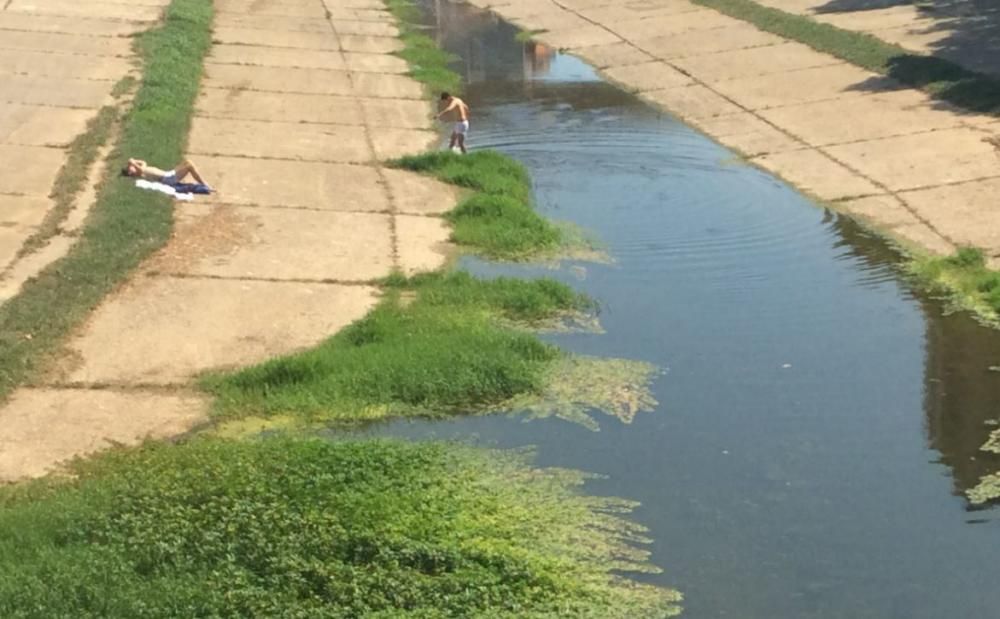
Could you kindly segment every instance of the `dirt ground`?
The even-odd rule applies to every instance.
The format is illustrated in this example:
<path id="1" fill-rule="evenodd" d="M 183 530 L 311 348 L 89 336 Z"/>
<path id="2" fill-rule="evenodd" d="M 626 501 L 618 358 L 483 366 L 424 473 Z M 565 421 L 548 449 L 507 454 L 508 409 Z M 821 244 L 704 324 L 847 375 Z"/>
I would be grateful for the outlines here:
<path id="1" fill-rule="evenodd" d="M 175 232 L 170 242 L 95 312 L 70 340 L 66 356 L 43 384 L 19 391 L 0 411 L 0 481 L 44 474 L 64 460 L 110 445 L 178 434 L 205 419 L 209 403 L 190 388 L 194 377 L 208 369 L 242 366 L 315 344 L 368 312 L 379 299 L 374 281 L 398 269 L 408 273 L 439 268 L 447 258 L 449 230 L 439 215 L 453 207 L 459 195 L 453 188 L 413 174 L 384 168 L 383 159 L 424 150 L 438 139 L 420 85 L 404 75 L 405 63 L 390 53 L 400 47 L 392 18 L 378 0 L 216 0 L 215 44 L 207 60 L 187 152 L 218 192 L 191 202 L 177 202 Z M 29 231 L 44 214 L 49 188 L 63 157 L 60 147 L 85 120 L 66 111 L 103 104 L 106 96 L 87 88 L 68 88 L 66 72 L 55 77 L 28 75 L 40 85 L 2 86 L 23 122 L 0 123 L 0 136 L 11 135 L 49 109 L 36 101 L 58 92 L 68 99 L 56 111 L 66 131 L 54 130 L 51 144 L 0 141 L 0 165 L 9 160 L 28 172 L 0 191 L 0 213 L 17 220 L 0 226 L 0 257 L 17 254 L 18 242 L 9 230 Z M 127 28 L 113 16 L 116 3 L 97 3 L 87 18 L 91 34 L 81 34 L 78 3 L 56 0 L 31 10 L 17 8 L 26 0 L 15 0 L 0 15 L 0 49 L 15 31 L 19 47 L 28 32 L 48 41 L 61 36 L 80 53 L 106 54 L 110 76 L 128 51 Z M 140 0 L 133 17 L 157 19 L 162 2 Z M 0 60 L 0 68 L 44 66 L 25 56 Z M 103 84 L 101 69 L 94 68 L 92 82 Z"/>

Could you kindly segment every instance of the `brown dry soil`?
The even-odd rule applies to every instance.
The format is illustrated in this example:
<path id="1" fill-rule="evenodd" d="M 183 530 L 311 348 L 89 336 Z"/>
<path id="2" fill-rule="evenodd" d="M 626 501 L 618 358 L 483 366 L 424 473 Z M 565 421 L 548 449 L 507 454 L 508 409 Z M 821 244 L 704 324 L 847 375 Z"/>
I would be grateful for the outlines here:
<path id="1" fill-rule="evenodd" d="M 176 206 L 176 227 L 171 241 L 95 312 L 70 340 L 66 356 L 41 384 L 20 390 L 0 411 L 0 482 L 44 474 L 62 461 L 107 446 L 182 433 L 205 419 L 208 402 L 191 391 L 191 380 L 204 370 L 248 364 L 315 344 L 369 311 L 379 298 L 373 282 L 397 269 L 407 273 L 438 268 L 447 260 L 449 230 L 440 215 L 454 206 L 458 193 L 449 186 L 413 174 L 384 168 L 379 161 L 425 149 L 437 138 L 420 85 L 402 74 L 407 66 L 390 52 L 399 48 L 392 17 L 379 0 L 216 0 L 215 43 L 208 57 L 187 152 L 218 193 Z M 47 86 L 15 86 L 8 80 L 2 88 L 25 121 L 0 125 L 0 163 L 16 160 L 24 173 L 0 188 L 3 217 L 17 217 L 14 225 L 0 225 L 0 248 L 16 255 L 19 241 L 1 235 L 31 229 L 44 214 L 48 192 L 63 155 L 59 147 L 79 131 L 86 119 L 74 113 L 105 101 L 61 74 L 51 78 L 32 74 L 24 77 Z M 0 18 L 0 48 L 14 31 L 19 49 L 37 36 L 39 49 L 51 49 L 53 37 L 66 37 L 73 54 L 111 55 L 107 68 L 91 67 L 92 82 L 114 69 L 129 49 L 126 35 L 143 24 L 119 21 L 121 4 L 88 3 L 85 21 L 76 2 L 54 0 L 41 7 L 14 0 Z M 23 128 L 51 109 L 59 115 L 50 122 L 66 127 L 43 145 L 9 137 L 37 133 Z M 162 1 L 144 0 L 129 9 L 131 19 L 157 19 Z M 70 93 L 77 99 L 58 106 L 37 104 L 51 92 Z M 50 64 L 4 57 L 0 66 L 46 67 Z"/>
<path id="2" fill-rule="evenodd" d="M 473 4 L 493 10 L 527 30 L 544 30 L 536 38 L 591 62 L 610 79 L 680 117 L 723 144 L 743 153 L 749 161 L 777 174 L 822 201 L 875 225 L 904 245 L 945 254 L 964 244 L 979 247 L 998 264 L 1000 259 L 1000 211 L 994 207 L 1000 180 L 1000 158 L 985 138 L 1000 132 L 1000 122 L 994 117 L 965 112 L 893 81 L 685 0 L 469 0 Z M 902 34 L 927 27 L 927 13 L 911 6 L 872 11 L 820 13 L 830 0 L 762 0 L 764 4 L 882 36 L 918 51 L 938 51 Z M 938 24 L 935 35 L 949 26 Z"/>

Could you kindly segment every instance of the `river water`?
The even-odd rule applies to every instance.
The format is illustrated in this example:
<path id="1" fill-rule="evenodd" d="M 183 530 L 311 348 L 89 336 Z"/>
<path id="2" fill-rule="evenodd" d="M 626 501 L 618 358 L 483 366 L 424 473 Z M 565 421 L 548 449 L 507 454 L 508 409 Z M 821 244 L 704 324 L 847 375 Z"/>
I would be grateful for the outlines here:
<path id="1" fill-rule="evenodd" d="M 418 438 L 455 438 L 491 446 L 537 446 L 539 464 L 585 469 L 608 477 L 588 484 L 587 491 L 641 501 L 634 518 L 651 529 L 653 560 L 665 572 L 639 578 L 683 591 L 686 617 L 760 619 L 921 619 L 1000 617 L 1000 589 L 997 585 L 1000 510 L 972 508 L 962 494 L 987 473 L 1000 469 L 1000 458 L 979 451 L 1000 412 L 1000 375 L 988 368 L 1000 364 L 1000 335 L 963 315 L 944 316 L 941 303 L 915 292 L 899 276 L 895 252 L 849 219 L 818 207 L 783 182 L 746 164 L 703 135 L 602 81 L 587 64 L 536 44 L 516 42 L 514 29 L 489 13 L 448 2 L 425 0 L 440 44 L 457 55 L 473 114 L 470 147 L 497 149 L 522 161 L 532 173 L 539 208 L 548 216 L 576 223 L 602 239 L 614 264 L 566 263 L 561 268 L 497 266 L 465 259 L 462 266 L 482 274 L 546 275 L 561 279 L 601 301 L 603 333 L 560 334 L 549 338 L 574 353 L 645 360 L 666 370 L 652 385 L 660 407 L 628 424 L 599 415 L 600 432 L 555 419 L 528 421 L 506 415 L 386 424 L 368 432 Z"/>

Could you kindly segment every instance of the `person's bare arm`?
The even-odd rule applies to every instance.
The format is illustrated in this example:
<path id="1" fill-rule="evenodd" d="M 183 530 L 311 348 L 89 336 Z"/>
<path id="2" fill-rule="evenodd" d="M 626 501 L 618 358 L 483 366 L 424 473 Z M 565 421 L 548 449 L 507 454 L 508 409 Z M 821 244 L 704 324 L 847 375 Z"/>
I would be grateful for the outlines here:
<path id="1" fill-rule="evenodd" d="M 458 102 L 453 100 L 448 106 L 437 115 L 438 118 L 442 118 L 444 115 L 453 110 L 458 106 Z"/>

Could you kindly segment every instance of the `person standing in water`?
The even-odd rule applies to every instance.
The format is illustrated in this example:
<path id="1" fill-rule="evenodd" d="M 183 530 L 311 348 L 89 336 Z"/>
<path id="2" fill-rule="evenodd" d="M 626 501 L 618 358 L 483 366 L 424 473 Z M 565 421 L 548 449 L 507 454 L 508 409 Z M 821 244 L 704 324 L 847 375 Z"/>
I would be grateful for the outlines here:
<path id="1" fill-rule="evenodd" d="M 461 99 L 452 95 L 447 92 L 442 92 L 440 99 L 443 107 L 442 111 L 438 114 L 438 118 L 443 118 L 447 117 L 454 122 L 453 128 L 448 148 L 453 149 L 457 144 L 463 154 L 466 154 L 465 138 L 469 128 L 469 106 Z"/>

